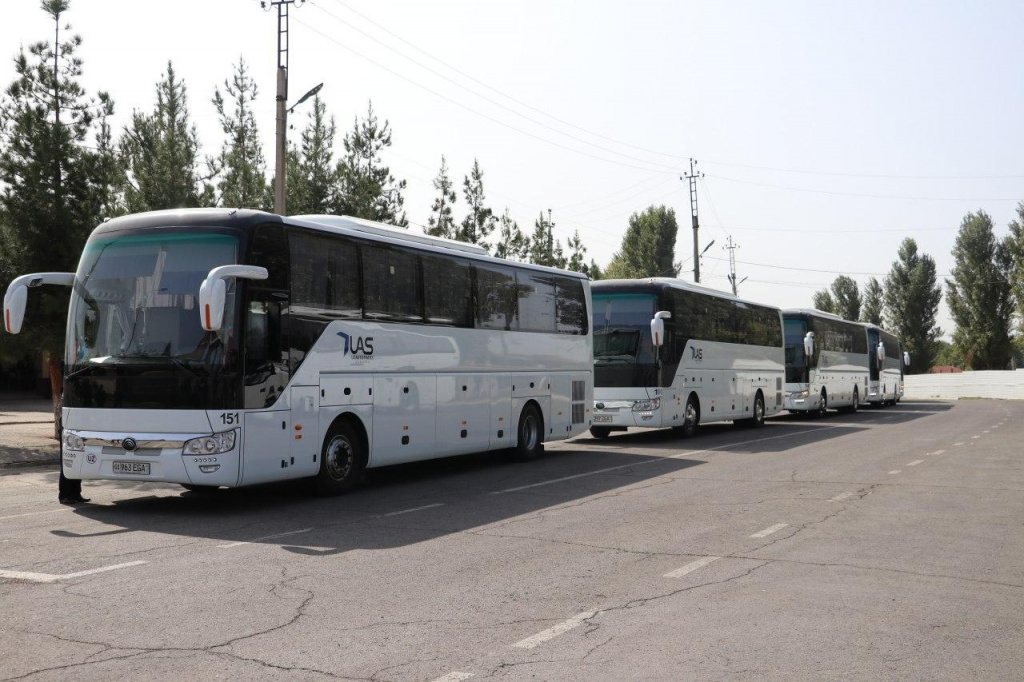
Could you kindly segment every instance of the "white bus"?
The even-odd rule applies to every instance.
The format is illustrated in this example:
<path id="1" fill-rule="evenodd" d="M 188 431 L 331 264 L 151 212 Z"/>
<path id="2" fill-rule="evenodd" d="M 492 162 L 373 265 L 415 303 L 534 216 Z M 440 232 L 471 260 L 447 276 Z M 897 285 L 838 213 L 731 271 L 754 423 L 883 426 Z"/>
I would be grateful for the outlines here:
<path id="1" fill-rule="evenodd" d="M 512 449 L 524 460 L 538 456 L 545 441 L 577 436 L 589 427 L 593 380 L 589 281 L 581 274 L 494 259 L 480 247 L 419 235 L 362 220 L 328 216 L 283 217 L 255 211 L 198 209 L 140 214 L 112 220 L 95 229 L 86 244 L 77 273 L 45 273 L 22 276 L 11 283 L 4 300 L 6 330 L 16 334 L 22 326 L 29 289 L 50 283 L 72 287 L 67 333 L 61 463 L 68 478 L 174 482 L 199 490 L 311 477 L 325 494 L 347 491 L 366 468 L 489 450 Z"/>
<path id="2" fill-rule="evenodd" d="M 894 405 L 900 401 L 904 392 L 904 368 L 910 366 L 911 360 L 909 352 L 902 351 L 901 344 L 896 336 L 873 324 L 865 324 L 867 343 L 870 355 L 868 400 L 874 406 Z"/>
<path id="3" fill-rule="evenodd" d="M 841 411 L 857 412 L 861 404 L 869 395 L 869 367 L 868 340 L 862 323 L 851 322 L 832 314 L 816 310 L 795 309 L 784 311 L 786 367 L 785 408 L 793 412 L 805 412 L 818 416 L 825 416 L 827 408 L 837 408 Z"/>
<path id="4" fill-rule="evenodd" d="M 730 420 L 756 426 L 782 409 L 785 366 L 781 312 L 776 308 L 760 305 L 674 279 L 656 278 L 639 280 L 606 280 L 592 284 L 595 375 L 595 406 L 591 434 L 598 439 L 631 427 L 671 427 L 684 435 L 693 435 L 701 423 Z"/>

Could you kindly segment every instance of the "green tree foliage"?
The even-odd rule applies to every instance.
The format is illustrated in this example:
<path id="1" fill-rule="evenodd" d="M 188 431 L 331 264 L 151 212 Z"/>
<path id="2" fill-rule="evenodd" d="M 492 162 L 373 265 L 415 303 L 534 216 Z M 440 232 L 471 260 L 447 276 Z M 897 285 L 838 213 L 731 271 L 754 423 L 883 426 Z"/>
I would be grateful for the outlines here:
<path id="1" fill-rule="evenodd" d="M 1010 233 L 1005 242 L 1011 262 L 1010 278 L 1013 297 L 1015 302 L 1018 319 L 1022 321 L 1021 333 L 1017 338 L 1018 342 L 1024 341 L 1024 202 L 1020 202 L 1017 207 L 1017 218 L 1009 223 Z"/>
<path id="2" fill-rule="evenodd" d="M 266 165 L 259 137 L 254 108 L 258 93 L 257 87 L 250 75 L 244 59 L 240 59 L 231 80 L 225 80 L 224 87 L 226 98 L 217 87 L 212 101 L 217 111 L 225 138 L 220 155 L 211 165 L 219 169 L 218 204 L 227 207 L 256 208 L 269 208 L 268 201 L 270 194 L 265 174 Z"/>
<path id="3" fill-rule="evenodd" d="M 953 335 L 953 344 L 971 369 L 1004 369 L 1009 365 L 1013 352 L 1010 333 L 1013 310 L 1009 274 L 1011 266 L 1010 249 L 996 240 L 991 218 L 983 211 L 967 214 L 962 221 L 953 251 L 955 266 L 952 271 L 953 279 L 947 279 L 947 300 L 956 328 Z"/>
<path id="4" fill-rule="evenodd" d="M 499 258 L 526 262 L 529 258 L 531 249 L 530 238 L 523 234 L 517 223 L 510 215 L 507 207 L 499 220 L 498 238 L 494 246 L 494 255 Z"/>
<path id="5" fill-rule="evenodd" d="M 619 251 L 614 254 L 604 276 L 610 278 L 676 277 L 679 271 L 679 265 L 674 262 L 674 251 L 678 227 L 674 210 L 663 205 L 649 207 L 642 212 L 630 216 L 628 226 Z"/>
<path id="6" fill-rule="evenodd" d="M 884 293 L 882 285 L 876 277 L 871 277 L 865 287 L 863 303 L 861 310 L 861 321 L 871 323 L 883 328 L 884 316 Z"/>
<path id="7" fill-rule="evenodd" d="M 812 305 L 814 309 L 824 312 L 835 314 L 836 312 L 836 303 L 828 289 L 816 291 L 812 296 Z"/>
<path id="8" fill-rule="evenodd" d="M 459 228 L 457 239 L 471 243 L 479 244 L 487 249 L 486 238 L 493 232 L 498 222 L 490 208 L 486 206 L 486 199 L 483 183 L 483 173 L 477 160 L 475 159 L 470 175 L 464 177 L 463 191 L 464 197 L 469 209 Z"/>
<path id="9" fill-rule="evenodd" d="M 942 332 L 935 322 L 943 291 L 938 283 L 934 259 L 930 255 L 919 253 L 915 239 L 906 238 L 900 246 L 897 259 L 893 264 L 884 284 L 885 314 L 889 330 L 901 339 L 904 350 L 908 350 L 912 355 L 911 373 L 925 373 L 934 363 L 936 350 L 935 343 Z"/>
<path id="10" fill-rule="evenodd" d="M 833 282 L 829 290 L 820 290 L 813 295 L 813 305 L 816 309 L 834 314 L 849 320 L 855 321 L 860 319 L 862 302 L 860 292 L 856 281 L 846 275 L 840 275 Z"/>
<path id="11" fill-rule="evenodd" d="M 576 230 L 571 238 L 568 239 L 567 244 L 569 255 L 566 267 L 569 270 L 586 274 L 590 279 L 595 280 L 600 279 L 602 274 L 599 267 L 592 258 L 588 264 L 586 257 L 587 249 L 583 243 L 578 230 Z"/>
<path id="12" fill-rule="evenodd" d="M 935 343 L 936 352 L 935 365 L 942 366 L 951 366 L 963 368 L 964 364 L 964 360 L 963 356 L 954 345 L 946 341 L 939 339 Z"/>
<path id="13" fill-rule="evenodd" d="M 44 0 L 42 9 L 54 22 L 54 43 L 36 42 L 13 59 L 16 76 L 0 101 L 0 230 L 0 260 L 3 264 L 0 288 L 5 290 L 11 278 L 19 274 L 44 271 L 74 271 L 88 233 L 114 210 L 116 203 L 116 168 L 108 120 L 114 105 L 106 93 L 98 93 L 95 99 L 88 98 L 79 81 L 82 75 L 82 60 L 75 54 L 81 43 L 80 36 L 62 37 L 71 27 L 61 24 L 70 0 Z M 0 346 L 5 354 L 17 356 L 28 350 L 49 352 L 51 383 L 57 415 L 61 390 L 61 370 L 69 290 L 46 286 L 31 293 L 22 336 L 5 338 Z"/>
<path id="14" fill-rule="evenodd" d="M 406 186 L 406 180 L 396 181 L 381 157 L 381 152 L 392 145 L 392 134 L 387 119 L 381 124 L 369 102 L 366 119 L 356 118 L 352 129 L 343 139 L 345 154 L 338 167 L 338 173 L 342 186 L 339 212 L 356 217 L 388 223 L 400 227 L 408 227 L 402 192 Z"/>
<path id="15" fill-rule="evenodd" d="M 425 231 L 429 235 L 455 239 L 457 235 L 457 230 L 453 216 L 452 208 L 457 198 L 449 172 L 445 157 L 442 155 L 440 168 L 437 176 L 433 181 L 434 188 L 440 193 L 434 201 L 431 207 L 431 211 Z"/>
<path id="16" fill-rule="evenodd" d="M 529 262 L 540 265 L 559 268 L 564 268 L 567 264 L 561 244 L 553 235 L 553 223 L 545 218 L 542 211 L 534 225 L 534 231 L 529 241 Z"/>
<path id="17" fill-rule="evenodd" d="M 338 191 L 339 182 L 334 157 L 334 141 L 336 130 L 334 118 L 327 116 L 325 103 L 316 95 L 309 116 L 308 122 L 301 135 L 300 148 L 290 149 L 286 158 L 286 185 L 287 199 L 286 206 L 288 213 L 295 215 L 306 214 L 329 214 L 339 202 Z"/>
<path id="18" fill-rule="evenodd" d="M 196 126 L 190 121 L 186 84 L 176 76 L 172 63 L 168 61 L 167 70 L 156 87 L 156 104 L 151 114 L 134 110 L 131 122 L 121 135 L 119 146 L 125 173 L 124 201 L 128 212 L 137 212 L 175 208 L 190 208 L 213 204 L 213 187 L 203 187 L 204 180 L 199 171 L 199 141 Z"/>

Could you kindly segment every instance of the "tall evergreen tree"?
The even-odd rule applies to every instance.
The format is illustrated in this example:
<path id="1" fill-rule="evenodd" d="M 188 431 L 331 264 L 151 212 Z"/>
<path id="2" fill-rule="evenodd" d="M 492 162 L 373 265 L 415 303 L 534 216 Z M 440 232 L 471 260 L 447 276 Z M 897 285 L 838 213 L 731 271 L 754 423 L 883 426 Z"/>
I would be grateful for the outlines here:
<path id="1" fill-rule="evenodd" d="M 567 240 L 567 246 L 569 250 L 569 255 L 566 267 L 569 270 L 582 273 L 586 275 L 593 280 L 601 279 L 601 270 L 592 258 L 588 264 L 586 257 L 587 249 L 583 243 L 578 230 L 576 230 L 573 236 Z"/>
<path id="2" fill-rule="evenodd" d="M 840 275 L 832 283 L 829 290 L 823 290 L 816 292 L 813 296 L 813 304 L 816 309 L 838 315 L 844 319 L 856 321 L 860 316 L 862 302 L 858 286 L 855 280 L 845 275 Z"/>
<path id="3" fill-rule="evenodd" d="M 997 241 L 990 216 L 983 211 L 967 214 L 962 221 L 953 251 L 955 266 L 952 271 L 953 279 L 947 279 L 947 300 L 956 328 L 953 335 L 953 344 L 971 369 L 1005 369 L 1014 353 L 1010 335 L 1013 310 L 1009 275 L 1011 264 L 1009 247 Z"/>
<path id="4" fill-rule="evenodd" d="M 307 125 L 301 135 L 300 149 L 290 149 L 286 162 L 286 173 L 287 209 L 290 214 L 328 214 L 337 205 L 339 180 L 333 158 L 336 129 L 334 118 L 327 116 L 325 103 L 316 95 Z"/>
<path id="5" fill-rule="evenodd" d="M 408 227 L 402 192 L 407 184 L 405 180 L 396 181 L 381 157 L 381 152 L 392 144 L 392 133 L 387 119 L 381 124 L 369 102 L 366 119 L 356 118 L 352 129 L 343 139 L 345 154 L 338 167 L 338 172 L 342 185 L 342 196 L 340 200 L 340 212 L 357 217 L 379 221 L 401 227 Z"/>
<path id="6" fill-rule="evenodd" d="M 934 363 L 937 351 L 935 342 L 942 334 L 941 328 L 937 326 L 936 320 L 942 294 L 941 287 L 938 282 L 934 259 L 927 254 L 919 253 L 916 241 L 907 237 L 900 246 L 897 259 L 893 264 L 884 284 L 885 314 L 889 330 L 902 340 L 904 349 L 912 353 L 911 373 L 927 372 Z"/>
<path id="7" fill-rule="evenodd" d="M 115 166 L 107 120 L 114 107 L 106 93 L 98 93 L 96 100 L 88 98 L 80 82 L 83 61 L 75 54 L 81 43 L 80 36 L 63 36 L 71 28 L 63 23 L 71 0 L 44 0 L 41 7 L 54 23 L 54 43 L 38 42 L 17 54 L 14 61 L 15 78 L 0 100 L 0 187 L 0 261 L 5 263 L 0 290 L 5 290 L 11 278 L 20 273 L 47 271 L 74 271 L 88 233 L 109 215 L 116 200 L 111 184 Z M 18 337 L 6 337 L 0 345 L 5 354 L 45 351 L 49 356 L 49 371 L 55 414 L 58 418 L 62 379 L 61 371 L 69 291 L 63 288 L 42 287 L 30 296 L 23 334 Z"/>
<path id="8" fill-rule="evenodd" d="M 462 241 L 479 244 L 487 249 L 485 240 L 496 227 L 497 221 L 491 209 L 485 205 L 486 199 L 483 184 L 483 173 L 476 158 L 470 174 L 464 178 L 463 192 L 465 200 L 469 208 L 469 212 L 463 220 L 459 228 L 457 238 Z"/>
<path id="9" fill-rule="evenodd" d="M 499 221 L 500 226 L 497 240 L 494 246 L 494 256 L 501 258 L 526 262 L 530 258 L 530 238 L 523 234 L 517 223 L 511 216 L 508 208 L 506 208 Z"/>
<path id="10" fill-rule="evenodd" d="M 227 99 L 217 87 L 212 101 L 217 111 L 223 132 L 227 136 L 218 159 L 213 164 L 219 169 L 220 179 L 217 185 L 219 193 L 218 204 L 227 207 L 256 208 L 268 208 L 269 191 L 265 171 L 266 164 L 261 145 L 254 110 L 254 104 L 258 94 L 256 83 L 251 77 L 243 57 L 239 62 L 230 81 L 225 80 L 224 87 Z"/>
<path id="11" fill-rule="evenodd" d="M 884 292 L 881 284 L 876 277 L 871 277 L 865 287 L 863 305 L 861 311 L 861 321 L 871 323 L 880 327 L 884 326 Z"/>
<path id="12" fill-rule="evenodd" d="M 121 135 L 119 146 L 126 174 L 125 203 L 128 212 L 137 212 L 175 208 L 189 208 L 212 204 L 213 187 L 203 187 L 203 179 L 199 170 L 199 141 L 196 126 L 190 121 L 186 84 L 176 76 L 172 63 L 168 61 L 167 70 L 156 87 L 156 105 L 151 113 L 133 112 L 131 122 Z"/>
<path id="13" fill-rule="evenodd" d="M 457 235 L 457 230 L 453 216 L 452 208 L 457 198 L 449 172 L 445 157 L 442 155 L 440 168 L 437 176 L 433 182 L 434 188 L 440 193 L 433 202 L 426 230 L 427 234 L 451 239 L 455 239 Z"/>
<path id="14" fill-rule="evenodd" d="M 630 216 L 628 226 L 619 251 L 614 254 L 604 276 L 612 278 L 673 277 L 678 275 L 679 265 L 674 262 L 674 251 L 678 227 L 674 210 L 663 205 L 649 207 L 642 212 Z"/>
<path id="15" fill-rule="evenodd" d="M 529 241 L 529 262 L 540 265 L 561 268 L 565 267 L 566 261 L 561 244 L 553 235 L 553 223 L 545 218 L 542 211 L 534 225 L 534 231 Z"/>
<path id="16" fill-rule="evenodd" d="M 1018 342 L 1024 339 L 1024 202 L 1019 202 L 1017 208 L 1017 218 L 1009 223 L 1010 233 L 1005 241 L 1011 262 L 1010 279 L 1018 318 L 1021 322 L 1021 333 L 1017 337 Z"/>
<path id="17" fill-rule="evenodd" d="M 828 289 L 824 289 L 815 292 L 812 296 L 812 307 L 817 310 L 828 313 L 836 314 L 836 303 Z"/>

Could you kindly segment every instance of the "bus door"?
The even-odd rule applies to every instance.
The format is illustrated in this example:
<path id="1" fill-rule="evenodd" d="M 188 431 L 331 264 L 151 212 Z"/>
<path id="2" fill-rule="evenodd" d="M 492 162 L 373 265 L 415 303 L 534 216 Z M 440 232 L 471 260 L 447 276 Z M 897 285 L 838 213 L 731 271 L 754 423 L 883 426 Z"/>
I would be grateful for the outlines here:
<path id="1" fill-rule="evenodd" d="M 868 347 L 869 375 L 870 381 L 877 383 L 879 379 L 878 348 L 879 340 L 879 334 L 877 330 L 868 330 Z"/>

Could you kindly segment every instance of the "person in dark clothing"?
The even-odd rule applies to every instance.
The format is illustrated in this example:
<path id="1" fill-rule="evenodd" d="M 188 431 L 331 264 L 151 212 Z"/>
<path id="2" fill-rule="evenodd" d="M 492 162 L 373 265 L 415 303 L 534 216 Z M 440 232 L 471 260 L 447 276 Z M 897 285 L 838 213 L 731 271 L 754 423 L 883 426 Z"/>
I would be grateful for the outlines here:
<path id="1" fill-rule="evenodd" d="M 59 490 L 58 499 L 60 504 L 69 505 L 88 503 L 91 499 L 82 497 L 81 490 L 81 480 L 71 479 L 65 477 L 63 473 L 63 466 L 61 465 L 59 480 Z"/>

